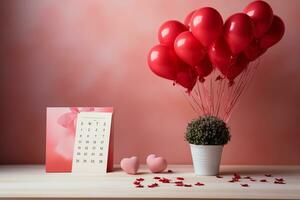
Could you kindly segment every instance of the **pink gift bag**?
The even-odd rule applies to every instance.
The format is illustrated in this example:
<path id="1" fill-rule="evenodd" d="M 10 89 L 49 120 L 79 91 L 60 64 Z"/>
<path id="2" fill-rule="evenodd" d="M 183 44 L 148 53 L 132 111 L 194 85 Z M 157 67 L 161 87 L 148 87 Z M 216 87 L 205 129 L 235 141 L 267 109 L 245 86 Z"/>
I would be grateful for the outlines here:
<path id="1" fill-rule="evenodd" d="M 46 172 L 72 172 L 73 150 L 75 138 L 76 124 L 77 114 L 81 112 L 108 112 L 113 113 L 113 108 L 111 107 L 52 107 L 47 107 L 46 138 Z M 107 172 L 113 171 L 113 116 L 112 114 L 111 130 L 109 142 Z"/>

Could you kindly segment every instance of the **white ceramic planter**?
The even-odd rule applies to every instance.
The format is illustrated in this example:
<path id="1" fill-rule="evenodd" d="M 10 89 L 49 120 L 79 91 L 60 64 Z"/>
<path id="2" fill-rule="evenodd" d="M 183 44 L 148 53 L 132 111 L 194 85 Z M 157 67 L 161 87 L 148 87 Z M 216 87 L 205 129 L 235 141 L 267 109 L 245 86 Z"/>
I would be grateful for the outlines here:
<path id="1" fill-rule="evenodd" d="M 194 171 L 196 175 L 206 175 L 204 176 L 216 175 L 219 173 L 219 169 L 220 163 L 223 147 L 223 145 L 198 145 L 190 144 L 191 151 L 194 168 Z"/>

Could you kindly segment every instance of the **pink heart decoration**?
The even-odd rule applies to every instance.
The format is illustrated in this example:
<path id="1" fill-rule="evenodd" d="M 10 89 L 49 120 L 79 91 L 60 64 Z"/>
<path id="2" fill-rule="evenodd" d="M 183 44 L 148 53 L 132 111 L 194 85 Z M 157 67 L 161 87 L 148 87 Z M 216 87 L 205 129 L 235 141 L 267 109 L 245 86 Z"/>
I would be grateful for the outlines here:
<path id="1" fill-rule="evenodd" d="M 155 154 L 151 154 L 147 157 L 146 162 L 149 169 L 152 173 L 158 173 L 164 171 L 167 167 L 167 161 L 162 157 L 156 157 L 156 155 Z"/>
<path id="2" fill-rule="evenodd" d="M 133 174 L 131 175 L 137 174 L 137 173 L 139 166 L 139 161 L 137 157 L 135 156 L 130 157 L 132 158 L 123 158 L 120 163 L 120 165 L 123 171 L 124 171 L 128 174 Z"/>

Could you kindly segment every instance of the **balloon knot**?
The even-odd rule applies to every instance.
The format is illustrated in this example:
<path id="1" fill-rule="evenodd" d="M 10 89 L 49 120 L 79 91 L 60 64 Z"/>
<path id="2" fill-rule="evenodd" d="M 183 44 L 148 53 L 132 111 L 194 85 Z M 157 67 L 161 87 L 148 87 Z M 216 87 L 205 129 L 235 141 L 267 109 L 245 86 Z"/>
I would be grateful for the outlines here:
<path id="1" fill-rule="evenodd" d="M 189 88 L 186 92 L 190 97 L 191 91 L 191 90 Z"/>
<path id="2" fill-rule="evenodd" d="M 199 77 L 199 80 L 202 84 L 205 80 L 205 78 L 203 77 Z"/>
<path id="3" fill-rule="evenodd" d="M 218 75 L 215 80 L 216 81 L 223 80 L 224 78 L 220 75 Z"/>
<path id="4" fill-rule="evenodd" d="M 230 80 L 228 84 L 229 87 L 232 87 L 234 84 L 234 80 Z"/>

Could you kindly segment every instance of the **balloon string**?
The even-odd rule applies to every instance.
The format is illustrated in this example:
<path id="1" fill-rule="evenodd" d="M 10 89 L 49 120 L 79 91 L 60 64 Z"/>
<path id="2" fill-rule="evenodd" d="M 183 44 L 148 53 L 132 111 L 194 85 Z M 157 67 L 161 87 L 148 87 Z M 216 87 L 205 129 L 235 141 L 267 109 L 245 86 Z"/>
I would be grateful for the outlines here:
<path id="1" fill-rule="evenodd" d="M 236 101 L 236 100 L 238 97 L 240 92 L 243 85 L 244 80 L 246 75 L 247 75 L 248 67 L 241 75 L 241 76 L 235 84 L 234 86 L 235 88 L 233 90 L 232 97 L 229 102 L 226 106 L 225 115 L 225 121 L 227 122 L 229 119 L 230 114 L 233 106 Z"/>
<path id="2" fill-rule="evenodd" d="M 200 96 L 199 95 L 201 94 L 198 94 L 198 90 L 196 89 L 195 90 L 194 88 L 193 93 L 195 93 L 195 95 L 199 102 L 200 107 L 203 113 L 204 110 L 203 105 L 201 104 L 203 104 Z M 196 83 L 196 87 L 197 87 L 198 83 L 198 80 Z"/>
<path id="3" fill-rule="evenodd" d="M 199 100 L 198 102 L 194 95 L 195 94 L 191 93 L 191 96 L 195 105 L 196 105 L 199 110 L 201 110 L 201 104 L 200 106 Z M 202 112 L 203 112 L 203 111 L 202 110 Z"/>
<path id="4" fill-rule="evenodd" d="M 244 81 L 247 76 L 249 68 L 248 66 L 242 73 L 236 82 L 232 87 L 231 94 L 232 97 L 229 102 L 227 102 L 225 113 L 226 114 L 225 119 L 228 120 L 228 116 L 232 107 L 232 105 L 235 100 L 239 95 L 239 93 L 243 84 Z"/>
<path id="5" fill-rule="evenodd" d="M 255 64 L 255 66 L 249 66 L 249 67 L 246 72 L 246 76 L 241 80 L 243 80 L 241 85 L 238 90 L 236 95 L 232 101 L 232 102 L 229 109 L 228 110 L 226 120 L 227 123 L 232 113 L 233 109 L 242 95 L 242 94 L 246 93 L 245 92 L 249 87 L 251 82 L 252 82 L 254 75 L 256 72 L 260 63 L 260 59 L 258 59 L 258 60 Z"/>
<path id="6" fill-rule="evenodd" d="M 216 81 L 218 86 L 217 89 L 217 111 L 216 116 L 219 116 L 220 114 L 220 110 L 221 100 L 220 102 L 221 96 L 221 88 L 223 80 L 224 79 L 221 79 Z"/>
<path id="7" fill-rule="evenodd" d="M 196 87 L 197 85 L 197 87 L 195 91 L 198 93 L 200 102 L 201 102 L 201 106 L 204 113 L 205 115 L 207 113 L 203 100 L 201 93 L 201 91 L 199 85 L 199 84 L 203 84 L 199 82 L 198 81 Z"/>
<path id="8" fill-rule="evenodd" d="M 185 98 L 194 111 L 197 115 L 202 113 L 199 113 L 195 107 L 194 107 L 193 103 L 191 103 L 190 99 L 186 97 L 186 92 L 181 91 L 183 92 L 182 93 Z"/>
<path id="9" fill-rule="evenodd" d="M 235 85 L 230 86 L 230 96 L 228 97 L 228 101 L 226 102 L 225 113 L 225 120 L 228 120 L 228 115 L 230 111 L 231 106 L 233 102 L 236 97 L 241 86 L 245 75 L 246 73 L 246 71 L 244 71 L 238 79 L 234 84 Z"/>
<path id="10" fill-rule="evenodd" d="M 194 111 L 198 115 L 213 115 L 223 120 L 224 120 L 227 124 L 231 116 L 233 110 L 236 106 L 238 101 L 248 88 L 260 63 L 260 58 L 255 63 L 251 63 L 235 80 L 234 84 L 230 86 L 228 81 L 218 70 L 214 69 L 210 76 L 203 82 L 197 81 L 194 90 L 187 96 L 184 95 L 190 105 Z M 254 64 L 256 66 L 251 66 Z"/>
<path id="11" fill-rule="evenodd" d="M 226 80 L 224 79 L 222 79 L 220 85 L 220 90 L 219 105 L 219 110 L 223 111 L 221 112 L 223 113 L 219 114 L 221 119 L 224 119 L 224 103 L 223 99 L 226 98 L 226 94 L 228 94 L 224 91 L 227 90 L 226 85 Z"/>
<path id="12" fill-rule="evenodd" d="M 202 84 L 203 88 L 205 92 L 205 95 L 208 107 L 208 114 L 210 115 L 212 114 L 211 110 L 212 112 L 212 107 L 211 96 L 210 92 L 209 92 L 207 84 L 203 83 L 205 84 Z"/>
<path id="13" fill-rule="evenodd" d="M 211 106 L 212 109 L 211 111 L 212 115 L 216 115 L 215 114 L 214 110 L 215 112 L 214 105 L 214 88 L 212 82 L 212 77 L 210 77 L 210 90 L 211 96 L 210 94 L 211 100 L 210 100 L 212 107 Z"/>
<path id="14" fill-rule="evenodd" d="M 204 105 L 206 109 L 206 114 L 210 114 L 209 109 L 210 108 L 209 105 L 208 99 L 208 95 L 205 89 L 205 83 L 204 83 L 200 85 L 201 87 L 200 88 L 200 92 L 204 94 L 202 96 L 204 100 L 205 105 L 204 103 Z"/>

